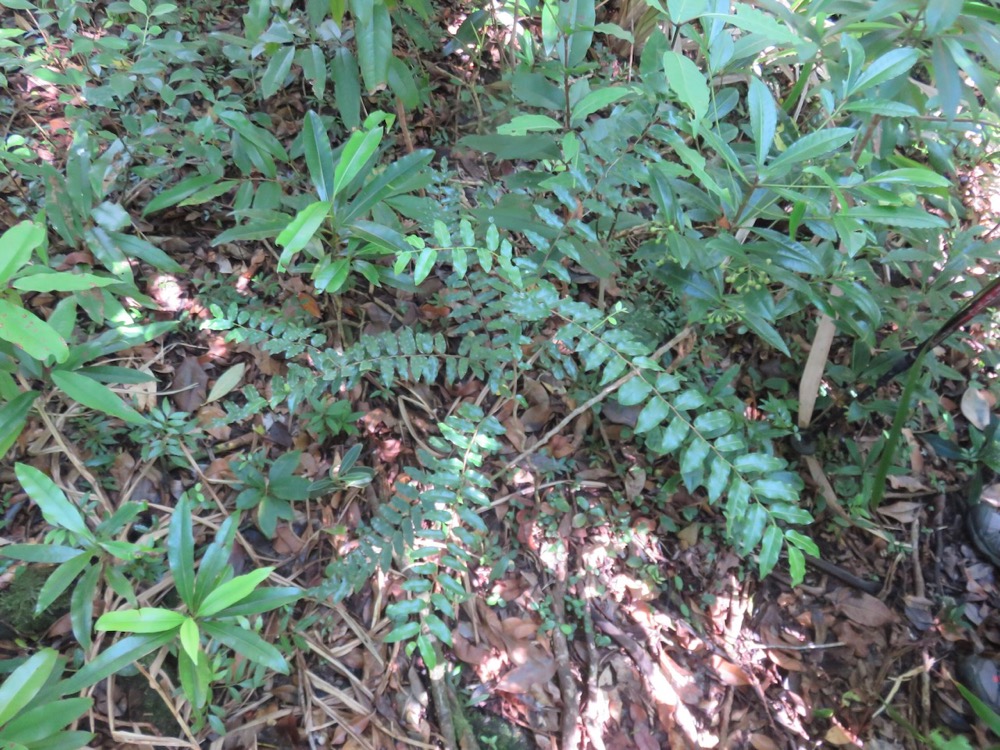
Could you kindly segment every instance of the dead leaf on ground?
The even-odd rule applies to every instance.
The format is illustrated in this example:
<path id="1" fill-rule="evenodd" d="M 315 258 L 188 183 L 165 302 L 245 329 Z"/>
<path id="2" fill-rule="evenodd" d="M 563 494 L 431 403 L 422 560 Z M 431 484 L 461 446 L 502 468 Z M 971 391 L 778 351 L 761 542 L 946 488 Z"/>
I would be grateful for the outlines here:
<path id="1" fill-rule="evenodd" d="M 555 659 L 549 657 L 533 657 L 521 665 L 507 672 L 496 685 L 496 690 L 509 693 L 526 693 L 535 686 L 547 683 L 555 675 L 556 667 Z"/>
<path id="2" fill-rule="evenodd" d="M 197 410 L 205 401 L 209 379 L 208 373 L 197 357 L 187 356 L 181 362 L 175 370 L 170 388 L 173 392 L 171 396 L 175 409 L 181 412 L 191 413 Z"/>
<path id="3" fill-rule="evenodd" d="M 884 602 L 867 593 L 851 591 L 845 588 L 837 590 L 831 598 L 836 609 L 842 614 L 854 622 L 867 627 L 878 627 L 895 622 L 897 618 L 895 613 L 886 606 Z"/>

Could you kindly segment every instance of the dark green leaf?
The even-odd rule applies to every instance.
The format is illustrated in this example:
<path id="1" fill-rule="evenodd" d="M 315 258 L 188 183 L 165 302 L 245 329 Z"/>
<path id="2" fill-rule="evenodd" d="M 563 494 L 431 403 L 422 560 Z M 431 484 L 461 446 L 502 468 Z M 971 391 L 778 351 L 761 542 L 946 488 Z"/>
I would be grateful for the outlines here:
<path id="1" fill-rule="evenodd" d="M 122 639 L 104 650 L 95 658 L 83 666 L 80 670 L 57 686 L 61 695 L 65 695 L 78 692 L 118 672 L 149 653 L 174 640 L 174 632 L 168 631 L 159 633 L 133 635 Z"/>
<path id="2" fill-rule="evenodd" d="M 820 130 L 803 136 L 793 143 L 762 170 L 761 176 L 762 180 L 781 179 L 792 166 L 830 153 L 838 149 L 857 136 L 857 130 L 845 127 Z"/>
<path id="3" fill-rule="evenodd" d="M 46 520 L 52 526 L 65 529 L 78 535 L 81 539 L 93 541 L 94 537 L 77 507 L 69 501 L 64 493 L 47 475 L 30 465 L 18 463 L 15 466 L 15 473 L 21 486 L 28 495 L 38 506 Z"/>
<path id="4" fill-rule="evenodd" d="M 784 543 L 784 538 L 779 527 L 772 524 L 767 529 L 762 539 L 758 565 L 759 569 L 759 573 L 762 578 L 767 576 L 773 569 L 780 558 L 780 554 Z"/>
<path id="5" fill-rule="evenodd" d="M 168 530 L 167 545 L 168 564 L 174 579 L 174 584 L 181 599 L 190 609 L 194 603 L 194 546 L 190 500 L 185 492 L 177 502 L 172 513 Z"/>
<path id="6" fill-rule="evenodd" d="M 316 191 L 320 201 L 331 201 L 334 193 L 334 160 L 333 153 L 327 132 L 320 117 L 314 111 L 309 111 L 306 115 L 303 131 L 303 144 L 306 161 L 311 181 Z"/>
<path id="7" fill-rule="evenodd" d="M 636 423 L 634 430 L 636 434 L 641 434 L 649 431 L 660 424 L 671 412 L 670 406 L 661 396 L 656 396 L 650 400 L 637 416 Z"/>
<path id="8" fill-rule="evenodd" d="M 142 425 L 146 424 L 146 419 L 134 409 L 126 404 L 106 386 L 88 377 L 77 372 L 62 370 L 55 370 L 51 374 L 54 384 L 67 394 L 72 399 L 88 407 L 120 419 L 131 424 Z"/>

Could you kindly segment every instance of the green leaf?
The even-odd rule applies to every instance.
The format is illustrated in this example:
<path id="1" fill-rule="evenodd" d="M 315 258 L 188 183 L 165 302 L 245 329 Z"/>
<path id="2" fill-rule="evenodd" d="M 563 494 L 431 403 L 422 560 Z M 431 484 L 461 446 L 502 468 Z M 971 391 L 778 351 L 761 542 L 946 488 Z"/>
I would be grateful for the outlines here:
<path id="1" fill-rule="evenodd" d="M 657 395 L 645 405 L 637 416 L 636 423 L 634 430 L 635 434 L 642 434 L 651 430 L 662 422 L 671 412 L 669 404 L 661 397 Z"/>
<path id="2" fill-rule="evenodd" d="M 182 648 L 191 660 L 196 666 L 199 660 L 200 648 L 200 633 L 197 622 L 190 617 L 186 617 L 181 624 L 179 634 L 179 638 Z"/>
<path id="3" fill-rule="evenodd" d="M 30 704 L 56 667 L 59 654 L 53 649 L 46 648 L 36 653 L 10 674 L 0 687 L 0 727 L 16 716 Z"/>
<path id="4" fill-rule="evenodd" d="M 45 241 L 45 228 L 39 224 L 31 221 L 23 221 L 4 232 L 0 239 L 0 285 L 4 285 L 22 266 L 29 262 L 33 250 Z"/>
<path id="5" fill-rule="evenodd" d="M 909 185 L 915 187 L 942 188 L 952 188 L 952 183 L 948 178 L 929 169 L 913 167 L 915 168 L 903 168 L 891 170 L 875 175 L 867 179 L 865 183 L 881 183 Z"/>
<path id="6" fill-rule="evenodd" d="M 421 627 L 420 622 L 411 621 L 396 626 L 385 637 L 382 643 L 394 643 L 405 640 L 409 640 L 420 633 Z"/>
<path id="7" fill-rule="evenodd" d="M 704 76 L 698 66 L 690 59 L 679 53 L 668 50 L 663 53 L 662 60 L 664 70 L 669 87 L 674 91 L 680 101 L 688 107 L 692 112 L 696 121 L 702 120 L 707 113 L 709 108 L 711 95 L 709 87 Z"/>
<path id="8" fill-rule="evenodd" d="M 942 229 L 948 227 L 948 221 L 921 208 L 901 206 L 868 206 L 853 206 L 841 215 L 851 218 L 858 219 L 862 221 L 893 226 L 922 229 Z"/>
<path id="9" fill-rule="evenodd" d="M 794 587 L 799 585 L 803 582 L 805 573 L 805 558 L 803 552 L 796 547 L 788 545 L 787 550 L 790 578 L 791 576 L 791 585 Z"/>
<path id="10" fill-rule="evenodd" d="M 142 634 L 157 633 L 168 631 L 173 631 L 180 627 L 186 618 L 183 613 L 162 608 L 140 608 L 107 612 L 98 619 L 95 628 L 100 631 L 122 631 Z"/>
<path id="11" fill-rule="evenodd" d="M 146 206 L 142 212 L 143 216 L 175 205 L 207 186 L 213 185 L 219 181 L 220 176 L 213 174 L 205 174 L 182 180 L 173 187 L 156 195 Z"/>
<path id="12" fill-rule="evenodd" d="M 232 569 L 228 562 L 231 555 L 234 542 L 238 528 L 236 521 L 238 517 L 230 516 L 225 519 L 217 532 L 214 539 L 204 552 L 194 584 L 194 594 L 192 600 L 187 603 L 191 611 L 196 611 L 207 595 L 232 573 Z"/>
<path id="13" fill-rule="evenodd" d="M 35 400 L 40 394 L 35 391 L 26 391 L 19 394 L 9 401 L 0 406 L 0 459 L 4 456 L 19 436 L 26 424 L 28 414 Z"/>
<path id="14" fill-rule="evenodd" d="M 92 707 L 94 701 L 89 698 L 73 698 L 51 702 L 47 701 L 23 711 L 4 726 L 0 734 L 5 748 L 22 745 L 34 750 L 74 750 L 87 743 L 93 734 L 85 732 L 64 732 L 65 727 L 74 722 Z"/>
<path id="15" fill-rule="evenodd" d="M 427 626 L 428 631 L 444 644 L 450 646 L 452 645 L 452 640 L 450 628 L 436 615 L 431 612 L 424 616 L 423 624 Z"/>
<path id="16" fill-rule="evenodd" d="M 54 527 L 65 529 L 74 533 L 84 540 L 93 541 L 94 537 L 77 507 L 71 503 L 63 492 L 47 475 L 30 465 L 18 463 L 15 466 L 15 474 L 21 486 L 28 495 L 38 506 L 47 522 Z"/>
<path id="17" fill-rule="evenodd" d="M 705 483 L 706 493 L 710 502 L 715 503 L 722 495 L 725 491 L 730 474 L 730 464 L 720 456 L 716 455 L 712 461 L 708 477 Z"/>
<path id="18" fill-rule="evenodd" d="M 870 88 L 884 83 L 908 72 L 919 59 L 920 55 L 919 51 L 913 48 L 901 47 L 890 50 L 869 65 L 850 89 L 846 95 L 852 96 Z"/>
<path id="19" fill-rule="evenodd" d="M 828 154 L 838 149 L 857 136 L 857 131 L 852 128 L 831 128 L 821 130 L 805 135 L 793 143 L 782 153 L 773 160 L 762 172 L 761 176 L 762 180 L 770 180 L 780 178 L 786 174 L 789 168 L 804 161 Z"/>
<path id="20" fill-rule="evenodd" d="M 289 604 L 293 604 L 302 598 L 304 591 L 295 587 L 267 587 L 259 588 L 235 604 L 215 613 L 218 618 L 226 617 L 249 616 L 266 612 Z"/>
<path id="21" fill-rule="evenodd" d="M 317 201 L 298 212 L 294 218 L 278 236 L 276 240 L 277 244 L 284 248 L 278 262 L 278 271 L 285 271 L 295 255 L 303 249 L 314 236 L 329 215 L 332 205 L 329 201 Z"/>
<path id="22" fill-rule="evenodd" d="M 762 166 L 766 160 L 774 140 L 777 124 L 777 106 L 769 89 L 757 76 L 751 76 L 748 89 L 748 105 L 750 117 L 751 132 L 754 140 L 756 152 L 756 162 L 758 167 Z"/>
<path id="23" fill-rule="evenodd" d="M 64 362 L 69 355 L 69 350 L 65 341 L 52 326 L 26 310 L 0 298 L 0 339 L 6 340 L 22 349 L 30 356 L 40 361 L 52 356 L 57 362 Z"/>
<path id="24" fill-rule="evenodd" d="M 643 402 L 653 390 L 652 386 L 640 375 L 631 379 L 621 386 L 617 393 L 618 402 L 623 406 L 632 406 Z"/>
<path id="25" fill-rule="evenodd" d="M 196 662 L 191 659 L 186 650 L 182 649 L 178 654 L 178 674 L 183 694 L 194 707 L 202 709 L 206 706 L 211 695 L 210 685 L 212 678 L 212 671 L 210 661 L 206 658 L 199 658 Z"/>
<path id="26" fill-rule="evenodd" d="M 744 473 L 749 473 L 753 472 L 765 474 L 785 468 L 786 463 L 783 459 L 761 453 L 747 453 L 736 457 L 732 462 L 737 471 Z"/>
<path id="27" fill-rule="evenodd" d="M 86 571 L 73 591 L 71 597 L 70 617 L 72 630 L 77 640 L 85 649 L 89 649 L 92 643 L 91 636 L 93 613 L 93 604 L 102 572 L 103 565 L 91 565 Z"/>
<path id="28" fill-rule="evenodd" d="M 88 407 L 120 419 L 130 424 L 143 425 L 147 423 L 145 418 L 131 407 L 126 404 L 107 387 L 84 375 L 75 372 L 60 370 L 51 372 L 52 381 L 72 399 Z"/>
<path id="29" fill-rule="evenodd" d="M 317 44 L 312 44 L 307 48 L 302 50 L 300 59 L 304 77 L 311 83 L 314 95 L 319 101 L 324 99 L 327 77 L 327 63 L 323 52 Z"/>
<path id="30" fill-rule="evenodd" d="M 383 131 L 380 125 L 366 132 L 355 132 L 350 136 L 341 153 L 334 172 L 333 189 L 333 196 L 336 197 L 361 171 L 376 152 L 383 136 Z"/>
<path id="31" fill-rule="evenodd" d="M 693 425 L 695 430 L 701 433 L 704 438 L 713 438 L 723 435 L 731 429 L 734 423 L 734 417 L 730 411 L 721 409 L 707 412 L 698 415 L 694 421 Z"/>
<path id="32" fill-rule="evenodd" d="M 284 45 L 272 56 L 264 72 L 261 83 L 261 94 L 264 99 L 272 97 L 283 87 L 284 81 L 290 71 L 295 52 L 295 45 Z"/>
<path id="33" fill-rule="evenodd" d="M 137 236 L 120 233 L 110 233 L 108 239 L 113 241 L 124 256 L 129 259 L 137 259 L 165 272 L 178 274 L 183 273 L 187 270 L 170 257 L 162 250 L 151 243 Z"/>
<path id="34" fill-rule="evenodd" d="M 47 272 L 34 274 L 16 279 L 11 285 L 15 288 L 23 291 L 38 292 L 72 292 L 104 287 L 122 283 L 120 279 L 111 277 L 105 277 L 87 273 Z"/>
<path id="35" fill-rule="evenodd" d="M 789 483 L 778 479 L 774 479 L 760 478 L 751 483 L 755 495 L 772 500 L 781 500 L 792 503 L 797 502 L 798 498 L 798 493 L 795 487 Z"/>
<path id="36" fill-rule="evenodd" d="M 192 610 L 194 603 L 194 545 L 190 503 L 187 493 L 183 493 L 177 502 L 172 513 L 168 529 L 167 546 L 167 558 L 177 592 L 183 602 Z M 201 569 L 204 571 L 204 561 Z"/>
<path id="37" fill-rule="evenodd" d="M 58 685 L 61 696 L 78 692 L 118 672 L 149 653 L 172 641 L 175 636 L 170 630 L 162 633 L 134 635 L 122 639 L 103 651 L 93 660 L 87 663 L 76 673 Z"/>
<path id="38" fill-rule="evenodd" d="M 762 578 L 767 576 L 774 568 L 779 559 L 784 542 L 784 538 L 781 531 L 777 526 L 772 524 L 767 529 L 762 540 L 758 563 L 759 573 Z"/>
<path id="39" fill-rule="evenodd" d="M 255 634 L 234 624 L 211 621 L 201 622 L 201 629 L 211 637 L 222 643 L 248 659 L 280 674 L 288 674 L 290 670 L 286 661 L 279 651 Z"/>
<path id="40" fill-rule="evenodd" d="M 209 593 L 200 604 L 197 610 L 198 617 L 209 617 L 247 598 L 273 571 L 274 567 L 265 567 L 232 579 L 222 584 Z"/>
<path id="41" fill-rule="evenodd" d="M 58 566 L 49 576 L 40 589 L 34 612 L 40 614 L 50 607 L 60 595 L 64 593 L 76 579 L 90 564 L 93 555 L 85 554 L 74 558 Z"/>
<path id="42" fill-rule="evenodd" d="M 688 474 L 695 473 L 702 470 L 711 448 L 710 444 L 706 440 L 696 436 L 691 441 L 682 453 L 680 460 L 680 470 L 682 474 Z"/>
<path id="43" fill-rule="evenodd" d="M 587 94 L 573 106 L 571 113 L 571 124 L 575 126 L 583 124 L 589 115 L 604 109 L 612 104 L 634 94 L 631 90 L 618 86 L 609 86 L 596 89 Z M 556 121 L 556 129 L 562 128 Z"/>
<path id="44" fill-rule="evenodd" d="M 407 111 L 415 109 L 420 105 L 420 92 L 410 66 L 403 60 L 391 54 L 389 58 L 388 77 L 388 84 L 390 89 Z"/>
<path id="45" fill-rule="evenodd" d="M 314 111 L 309 111 L 306 115 L 303 131 L 303 142 L 306 161 L 311 181 L 321 201 L 331 201 L 334 195 L 334 160 L 333 153 L 327 132 L 320 117 Z"/>
<path id="46" fill-rule="evenodd" d="M 351 12 L 354 18 L 354 29 L 358 59 L 365 86 L 370 94 L 382 89 L 387 84 L 389 59 L 392 54 L 392 32 L 389 10 L 382 0 L 351 0 L 350 4 Z"/>
<path id="47" fill-rule="evenodd" d="M 349 226 L 351 234 L 391 253 L 409 253 L 414 249 L 406 240 L 404 236 L 395 230 L 383 225 L 363 220 L 358 220 Z"/>
<path id="48" fill-rule="evenodd" d="M 356 59 L 350 50 L 345 47 L 340 47 L 334 56 L 331 65 L 332 76 L 334 83 L 334 95 L 336 106 L 345 127 L 349 129 L 355 129 L 361 126 L 360 108 L 361 104 L 361 94 L 360 75 Z"/>
<path id="49" fill-rule="evenodd" d="M 437 249 L 429 246 L 421 250 L 414 264 L 413 283 L 419 285 L 428 277 L 435 266 L 437 259 Z"/>
<path id="50" fill-rule="evenodd" d="M 655 447 L 658 451 L 665 454 L 674 452 L 681 447 L 690 430 L 690 424 L 687 420 L 680 416 L 676 416 L 670 422 L 668 426 L 663 432 L 658 443 Z"/>
<path id="51" fill-rule="evenodd" d="M 0 556 L 28 562 L 48 564 L 59 564 L 80 556 L 86 553 L 79 549 L 63 545 L 33 544 L 11 544 L 0 547 Z"/>
<path id="52" fill-rule="evenodd" d="M 503 135 L 522 135 L 529 132 L 544 132 L 561 130 L 563 126 L 556 120 L 546 115 L 536 114 L 514 116 L 511 121 L 498 126 L 497 131 Z"/>

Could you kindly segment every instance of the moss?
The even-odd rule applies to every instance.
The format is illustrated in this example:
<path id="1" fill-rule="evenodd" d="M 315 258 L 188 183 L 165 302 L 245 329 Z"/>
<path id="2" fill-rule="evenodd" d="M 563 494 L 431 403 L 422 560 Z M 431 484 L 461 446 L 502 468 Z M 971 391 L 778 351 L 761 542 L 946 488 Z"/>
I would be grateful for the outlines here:
<path id="1" fill-rule="evenodd" d="M 474 730 L 481 747 L 497 748 L 495 750 L 521 750 L 535 746 L 531 736 L 522 728 L 491 712 L 483 710 L 467 709 L 465 715 Z"/>
<path id="2" fill-rule="evenodd" d="M 40 590 L 55 568 L 51 566 L 28 565 L 19 569 L 10 585 L 0 592 L 0 627 L 18 636 L 34 639 L 41 638 L 55 622 L 69 611 L 72 586 L 60 595 L 48 609 L 36 615 L 35 610 Z"/>
<path id="3" fill-rule="evenodd" d="M 180 729 L 173 715 L 159 694 L 150 687 L 146 677 L 140 674 L 116 678 L 116 687 L 125 694 L 127 701 L 127 718 L 131 721 L 150 724 L 160 732 L 161 736 L 168 737 L 179 736 Z"/>

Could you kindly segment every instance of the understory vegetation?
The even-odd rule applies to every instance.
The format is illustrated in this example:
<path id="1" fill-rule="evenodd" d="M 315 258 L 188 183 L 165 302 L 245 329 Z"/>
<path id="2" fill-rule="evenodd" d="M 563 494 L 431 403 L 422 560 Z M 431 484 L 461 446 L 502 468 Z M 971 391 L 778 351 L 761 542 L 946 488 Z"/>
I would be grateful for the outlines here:
<path id="1" fill-rule="evenodd" d="M 24 650 L 1 664 L 0 747 L 71 750 L 92 742 L 232 742 L 266 697 L 298 690 L 275 721 L 338 746 L 385 747 L 393 735 L 453 747 L 531 747 L 476 723 L 491 690 L 473 690 L 470 650 L 491 617 L 529 622 L 559 681 L 562 748 L 593 746 L 593 719 L 573 713 L 572 659 L 610 645 L 592 601 L 612 597 L 611 571 L 628 571 L 634 601 L 692 595 L 679 610 L 690 619 L 716 605 L 702 584 L 723 560 L 739 583 L 776 578 L 795 591 L 835 541 L 857 532 L 888 557 L 913 550 L 910 527 L 890 528 L 878 513 L 896 489 L 977 495 L 998 470 L 996 320 L 982 307 L 961 314 L 997 273 L 997 231 L 969 205 L 966 178 L 996 155 L 1000 13 L 990 2 L 942 0 L 619 0 L 497 0 L 488 4 L 421 0 L 251 0 L 246 4 L 0 0 L 0 191 L 0 388 L 1 634 Z M 388 693 L 425 678 L 424 722 L 394 724 L 389 707 L 323 704 L 323 699 L 375 675 Z M 909 743 L 971 748 L 931 718 L 889 711 Z M 115 694 L 132 677 L 158 702 L 162 719 L 115 716 Z M 857 734 L 846 698 L 841 706 L 810 706 L 804 729 L 818 743 L 835 724 Z M 962 331 L 917 349 L 957 313 Z M 779 740 L 773 720 L 737 736 Z M 911 352 L 906 384 L 882 381 Z M 677 562 L 696 544 L 707 568 Z M 692 747 L 698 732 L 668 710 Z M 2 596 L 16 589 L 20 603 L 3 616 Z"/>

